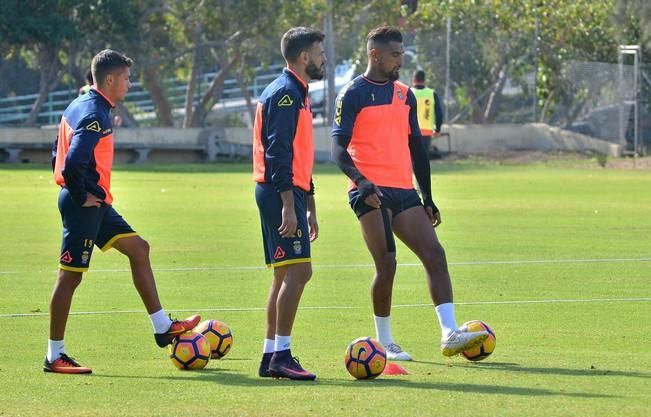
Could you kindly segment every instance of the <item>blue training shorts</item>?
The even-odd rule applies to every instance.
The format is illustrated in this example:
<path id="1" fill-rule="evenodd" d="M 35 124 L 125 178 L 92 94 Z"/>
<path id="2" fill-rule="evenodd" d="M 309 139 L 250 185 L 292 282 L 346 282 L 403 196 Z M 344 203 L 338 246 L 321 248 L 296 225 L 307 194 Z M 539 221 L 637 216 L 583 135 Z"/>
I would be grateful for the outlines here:
<path id="1" fill-rule="evenodd" d="M 59 193 L 58 205 L 63 224 L 63 236 L 59 261 L 61 269 L 78 272 L 84 272 L 88 270 L 91 256 L 95 245 L 103 251 L 110 249 L 115 241 L 124 237 L 138 235 L 110 204 L 103 204 L 99 207 L 82 207 L 75 203 L 70 196 L 69 191 L 64 186 Z"/>
<path id="2" fill-rule="evenodd" d="M 297 220 L 297 227 L 296 236 L 291 238 L 282 238 L 278 230 L 282 221 L 282 201 L 280 195 L 274 188 L 272 184 L 258 183 L 255 189 L 255 196 L 259 211 L 262 229 L 264 253 L 267 266 L 279 267 L 299 263 L 311 262 L 309 231 L 307 219 L 306 192 L 300 188 L 294 187 L 294 201 Z"/>

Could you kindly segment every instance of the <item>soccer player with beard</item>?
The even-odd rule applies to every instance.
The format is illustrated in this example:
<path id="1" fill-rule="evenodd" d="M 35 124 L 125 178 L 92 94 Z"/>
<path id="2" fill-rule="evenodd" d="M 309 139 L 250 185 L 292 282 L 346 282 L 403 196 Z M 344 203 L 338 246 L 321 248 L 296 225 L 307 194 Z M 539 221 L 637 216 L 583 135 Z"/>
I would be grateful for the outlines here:
<path id="1" fill-rule="evenodd" d="M 337 98 L 332 134 L 333 138 L 332 157 L 339 167 L 349 178 L 349 199 L 351 207 L 360 221 L 363 236 L 374 261 L 376 271 L 371 290 L 377 338 L 387 350 L 387 358 L 391 360 L 412 360 L 411 356 L 395 343 L 391 333 L 390 318 L 393 283 L 396 271 L 396 250 L 394 235 L 418 256 L 425 269 L 430 292 L 442 331 L 441 350 L 444 356 L 452 356 L 482 343 L 488 337 L 486 332 L 471 332 L 456 325 L 451 284 L 444 250 L 437 238 L 434 228 L 441 223 L 440 213 L 432 199 L 429 161 L 422 140 L 417 118 L 417 100 L 409 87 L 398 80 L 404 52 L 401 32 L 394 27 L 380 27 L 371 31 L 367 38 L 368 65 L 365 72 L 343 87 Z M 412 173 L 416 177 L 421 193 L 420 198 L 414 187 Z"/>
<path id="2" fill-rule="evenodd" d="M 323 79 L 326 60 L 323 45 L 324 34 L 318 30 L 302 27 L 288 29 L 281 39 L 281 51 L 287 65 L 282 74 L 266 87 L 259 99 L 253 131 L 253 169 L 256 201 L 259 208 L 266 264 L 273 268 L 273 279 L 268 297 L 266 334 L 259 371 L 261 377 L 287 378 L 295 380 L 314 380 L 317 376 L 305 370 L 291 353 L 291 332 L 302 293 L 312 274 L 310 251 L 310 245 L 318 236 L 318 231 L 312 174 L 314 155 L 312 120 L 308 91 L 308 81 Z"/>

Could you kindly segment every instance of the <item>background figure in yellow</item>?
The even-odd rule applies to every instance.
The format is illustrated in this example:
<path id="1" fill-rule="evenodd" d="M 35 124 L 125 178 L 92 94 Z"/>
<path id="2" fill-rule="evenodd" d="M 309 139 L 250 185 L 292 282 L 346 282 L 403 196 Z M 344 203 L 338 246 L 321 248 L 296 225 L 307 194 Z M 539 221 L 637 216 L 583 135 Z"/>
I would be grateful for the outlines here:
<path id="1" fill-rule="evenodd" d="M 433 137 L 439 136 L 443 119 L 443 114 L 439 97 L 434 90 L 425 86 L 425 72 L 422 70 L 416 70 L 413 75 L 411 88 L 417 100 L 417 109 L 418 121 L 425 148 L 429 156 L 438 155 L 438 149 L 432 149 L 431 141 Z"/>

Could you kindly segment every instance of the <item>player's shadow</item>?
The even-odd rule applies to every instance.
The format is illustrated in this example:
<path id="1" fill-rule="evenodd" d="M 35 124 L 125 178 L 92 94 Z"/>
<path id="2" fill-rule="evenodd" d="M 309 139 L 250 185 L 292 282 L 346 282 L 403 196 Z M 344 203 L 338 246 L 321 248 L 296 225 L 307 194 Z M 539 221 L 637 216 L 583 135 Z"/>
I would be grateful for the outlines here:
<path id="1" fill-rule="evenodd" d="M 260 378 L 253 374 L 243 374 L 229 369 L 210 368 L 202 370 L 184 372 L 180 371 L 178 375 L 159 375 L 155 376 L 141 375 L 93 374 L 92 378 L 131 379 L 151 379 L 158 380 L 165 379 L 181 383 L 186 382 L 193 385 L 197 381 L 207 382 L 230 386 L 263 387 L 284 389 L 288 387 L 328 386 L 337 387 L 350 387 L 356 389 L 375 389 L 383 387 L 387 387 L 454 392 L 527 396 L 560 396 L 580 398 L 613 398 L 618 397 L 613 395 L 573 392 L 540 388 L 521 387 L 464 383 L 413 381 L 405 378 L 383 377 L 373 380 L 355 380 L 347 378 L 319 378 L 315 381 L 293 381 L 281 379 Z"/>
<path id="2" fill-rule="evenodd" d="M 472 369 L 484 369 L 494 371 L 507 371 L 511 373 L 518 372 L 547 375 L 576 376 L 587 376 L 591 377 L 598 376 L 619 376 L 639 378 L 651 378 L 651 373 L 632 371 L 605 369 L 600 369 L 593 367 L 584 369 L 570 368 L 546 367 L 526 367 L 516 363 L 502 362 L 482 362 L 455 364 L 448 364 L 424 361 L 414 361 L 412 362 L 441 366 L 460 366 Z"/>

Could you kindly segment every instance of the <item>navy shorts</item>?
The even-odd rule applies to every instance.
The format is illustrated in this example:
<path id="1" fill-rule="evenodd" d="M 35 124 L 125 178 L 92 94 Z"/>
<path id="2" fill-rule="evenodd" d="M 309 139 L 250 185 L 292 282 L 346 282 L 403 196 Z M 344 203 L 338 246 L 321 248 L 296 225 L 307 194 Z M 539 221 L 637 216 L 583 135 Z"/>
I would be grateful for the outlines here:
<path id="1" fill-rule="evenodd" d="M 282 201 L 279 193 L 274 190 L 273 184 L 257 183 L 255 190 L 255 194 L 260 216 L 262 231 L 265 260 L 267 266 L 279 267 L 299 263 L 311 262 L 309 231 L 307 217 L 306 192 L 300 188 L 294 187 L 294 201 L 297 220 L 297 231 L 295 237 L 287 238 L 282 238 L 278 230 L 282 221 Z"/>
<path id="2" fill-rule="evenodd" d="M 415 189 L 404 189 L 378 186 L 383 195 L 380 197 L 381 203 L 380 209 L 384 226 L 384 230 L 387 248 L 387 252 L 396 253 L 396 247 L 388 211 L 391 210 L 391 217 L 395 217 L 401 212 L 413 207 L 422 206 L 421 200 Z M 359 219 L 365 214 L 377 209 L 365 204 L 360 195 L 358 189 L 354 189 L 349 192 L 349 201 L 351 207 Z"/>
<path id="3" fill-rule="evenodd" d="M 378 186 L 384 196 L 380 197 L 381 203 L 381 207 L 392 211 L 392 217 L 403 211 L 416 206 L 422 205 L 420 197 L 415 189 L 404 189 L 389 187 Z M 351 207 L 359 219 L 364 214 L 376 209 L 364 203 L 360 196 L 358 189 L 354 189 L 349 192 L 349 202 Z"/>
<path id="4" fill-rule="evenodd" d="M 63 235 L 61 249 L 61 254 L 59 260 L 61 269 L 85 273 L 88 269 L 94 245 L 98 247 L 103 251 L 110 249 L 116 240 L 125 237 L 138 235 L 127 222 L 123 219 L 111 205 L 103 204 L 99 207 L 82 207 L 75 203 L 70 196 L 69 192 L 66 188 L 62 188 L 59 194 L 58 205 L 63 224 Z"/>

